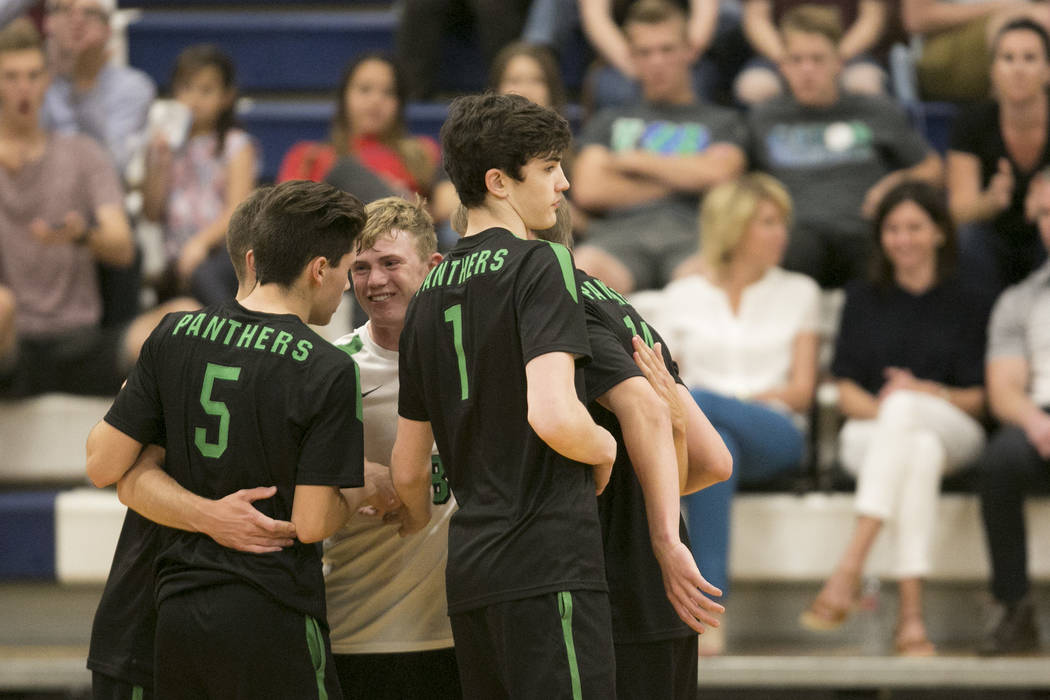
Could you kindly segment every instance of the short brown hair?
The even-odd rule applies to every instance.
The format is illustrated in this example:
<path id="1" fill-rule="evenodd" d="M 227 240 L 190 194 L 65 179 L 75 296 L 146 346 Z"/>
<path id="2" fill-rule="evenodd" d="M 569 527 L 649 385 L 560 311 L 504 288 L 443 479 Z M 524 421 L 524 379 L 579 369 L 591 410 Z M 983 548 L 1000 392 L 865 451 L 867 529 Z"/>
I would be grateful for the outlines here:
<path id="1" fill-rule="evenodd" d="M 355 251 L 360 252 L 372 248 L 379 239 L 397 232 L 404 232 L 410 236 L 414 247 L 421 260 L 426 260 L 437 251 L 437 238 L 432 218 L 425 208 L 425 200 L 418 196 L 413 203 L 397 196 L 392 196 L 370 202 L 365 208 L 367 220 L 355 246 Z"/>
<path id="2" fill-rule="evenodd" d="M 226 240 L 227 250 L 234 268 L 239 283 L 243 283 L 245 277 L 247 273 L 245 256 L 248 251 L 253 249 L 256 234 L 255 220 L 264 199 L 273 187 L 265 186 L 256 189 L 244 200 L 237 207 L 231 216 L 227 227 Z"/>
<path id="3" fill-rule="evenodd" d="M 26 18 L 19 18 L 0 30 L 0 54 L 11 52 L 29 50 L 37 50 L 44 53 L 43 41 L 40 34 L 30 20 Z"/>
<path id="4" fill-rule="evenodd" d="M 680 20 L 684 23 L 686 19 L 686 15 L 680 7 L 666 0 L 641 0 L 631 5 L 624 20 L 624 27 L 633 24 L 659 24 L 672 20 Z"/>
<path id="5" fill-rule="evenodd" d="M 785 13 L 780 22 L 780 27 L 782 34 L 791 31 L 809 34 L 816 34 L 826 37 L 833 45 L 838 46 L 843 36 L 842 22 L 837 8 L 812 4 L 803 4 L 795 7 Z"/>

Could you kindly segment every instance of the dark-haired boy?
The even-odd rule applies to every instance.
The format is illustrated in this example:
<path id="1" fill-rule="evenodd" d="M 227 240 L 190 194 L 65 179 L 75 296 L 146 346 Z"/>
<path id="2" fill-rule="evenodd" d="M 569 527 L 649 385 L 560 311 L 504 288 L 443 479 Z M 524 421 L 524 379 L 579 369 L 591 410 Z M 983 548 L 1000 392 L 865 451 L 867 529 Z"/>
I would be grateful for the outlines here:
<path id="1" fill-rule="evenodd" d="M 595 495 L 605 486 L 616 450 L 612 436 L 593 422 L 582 403 L 583 385 L 575 363 L 591 354 L 570 253 L 562 246 L 527 240 L 528 230 L 552 227 L 567 184 L 559 160 L 571 137 L 562 117 L 521 97 L 487 94 L 454 100 L 441 134 L 446 169 L 468 214 L 466 234 L 424 281 L 409 308 L 400 342 L 399 425 L 391 463 L 395 486 L 405 508 L 402 532 L 409 535 L 429 520 L 431 497 L 430 450 L 435 438 L 460 509 L 450 523 L 446 589 L 464 697 L 612 697 L 615 693 L 611 624 Z"/>
<path id="2" fill-rule="evenodd" d="M 88 439 L 88 475 L 99 487 L 117 481 L 132 465 L 146 443 L 166 446 L 165 470 L 182 486 L 200 496 L 215 498 L 265 482 L 275 485 L 278 493 L 260 506 L 266 515 L 294 523 L 299 543 L 265 556 L 233 551 L 198 533 L 164 529 L 156 569 L 157 613 L 155 691 L 160 697 L 300 697 L 306 694 L 339 695 L 325 624 L 324 589 L 318 543 L 344 523 L 350 508 L 338 488 L 362 486 L 362 441 L 358 376 L 353 360 L 308 328 L 305 323 L 328 323 L 348 286 L 349 252 L 366 219 L 360 201 L 327 185 L 298 181 L 278 185 L 264 197 L 254 223 L 258 230 L 253 251 L 258 286 L 240 303 L 232 300 L 197 313 L 169 314 L 150 337 L 126 386 Z"/>

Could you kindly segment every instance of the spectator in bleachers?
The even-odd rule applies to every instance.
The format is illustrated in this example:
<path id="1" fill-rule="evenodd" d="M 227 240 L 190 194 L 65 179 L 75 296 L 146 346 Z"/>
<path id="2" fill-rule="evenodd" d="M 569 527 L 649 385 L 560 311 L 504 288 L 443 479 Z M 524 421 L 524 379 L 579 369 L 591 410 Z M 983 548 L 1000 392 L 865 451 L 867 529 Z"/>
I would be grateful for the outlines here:
<path id="1" fill-rule="evenodd" d="M 1037 0 L 902 0 L 901 11 L 905 29 L 918 38 L 918 54 L 916 64 L 919 94 L 922 99 L 962 102 L 986 99 L 989 95 L 989 81 L 988 68 L 992 59 L 989 48 L 1003 25 L 1019 16 L 1027 16 L 1050 29 L 1050 16 L 1045 3 Z"/>
<path id="2" fill-rule="evenodd" d="M 390 192 L 410 197 L 413 193 L 428 196 L 435 183 L 440 165 L 439 147 L 432 138 L 407 134 L 404 116 L 406 103 L 405 84 L 395 63 L 386 55 L 373 53 L 360 56 L 349 63 L 340 85 L 330 133 L 330 143 L 302 142 L 295 144 L 285 156 L 277 178 L 278 182 L 295 179 L 323 180 L 340 159 L 351 157 L 386 183 Z M 349 181 L 335 183 L 343 189 L 357 194 L 355 182 Z"/>
<path id="3" fill-rule="evenodd" d="M 665 285 L 673 269 L 696 248 L 697 198 L 710 187 L 741 174 L 746 164 L 742 146 L 746 137 L 735 112 L 700 102 L 693 87 L 689 68 L 691 55 L 684 12 L 665 0 L 641 0 L 631 6 L 625 27 L 645 98 L 634 105 L 607 109 L 594 116 L 585 126 L 579 139 L 580 150 L 574 166 L 573 200 L 579 207 L 596 215 L 587 228 L 587 243 L 576 249 L 577 265 L 622 293 Z"/>
<path id="4" fill-rule="evenodd" d="M 832 368 L 838 390 L 840 411 L 848 418 L 838 438 L 841 465 L 857 477 L 856 500 L 857 521 L 849 544 L 822 590 L 800 618 L 802 625 L 815 630 L 833 630 L 845 620 L 855 604 L 867 554 L 885 523 L 890 525 L 895 551 L 893 574 L 898 580 L 899 602 L 894 648 L 899 655 L 926 656 L 936 652 L 927 636 L 922 611 L 922 580 L 930 571 L 931 548 L 942 476 L 961 469 L 978 455 L 986 440 L 980 420 L 984 406 L 983 362 L 987 305 L 955 275 L 956 244 L 953 224 L 942 194 L 927 183 L 904 182 L 889 191 L 879 205 L 874 224 L 877 245 L 871 279 L 854 281 L 847 288 Z"/>
<path id="5" fill-rule="evenodd" d="M 753 107 L 748 120 L 751 133 L 753 166 L 777 177 L 786 185 L 795 203 L 795 220 L 783 267 L 810 275 L 824 288 L 840 287 L 852 278 L 864 275 L 871 253 L 870 219 L 886 191 L 907 178 L 939 183 L 942 177 L 941 160 L 909 123 L 902 109 L 885 98 L 841 92 L 839 78 L 843 65 L 838 50 L 842 36 L 841 26 L 820 8 L 798 6 L 785 15 L 781 28 L 785 51 L 781 67 L 791 92 Z"/>
<path id="6" fill-rule="evenodd" d="M 674 281 L 660 292 L 638 295 L 632 302 L 658 327 L 678 360 L 680 372 L 697 403 L 720 434 L 734 459 L 731 479 L 685 497 L 693 555 L 708 581 L 726 593 L 729 589 L 728 567 L 730 506 L 738 484 L 763 482 L 798 469 L 804 453 L 804 424 L 814 394 L 817 366 L 819 288 L 810 278 L 778 267 L 787 244 L 792 205 L 784 186 L 768 175 L 752 172 L 741 179 L 716 186 L 706 196 L 700 214 L 700 246 L 704 272 Z M 718 628 L 707 630 L 700 640 L 703 653 L 719 653 L 725 633 Z"/>
<path id="7" fill-rule="evenodd" d="M 42 40 L 30 23 L 20 19 L 0 31 L 0 396 L 19 397 L 54 391 L 84 394 L 115 394 L 144 341 L 163 313 L 186 305 L 173 304 L 117 327 L 102 327 L 102 301 L 97 274 L 98 262 L 129 265 L 135 249 L 124 211 L 120 184 L 109 157 L 95 141 L 83 135 L 54 133 L 42 127 L 41 108 L 49 80 Z"/>
<path id="8" fill-rule="evenodd" d="M 986 365 L 989 404 L 993 414 L 1002 426 L 993 436 L 979 462 L 981 477 L 981 506 L 992 572 L 992 592 L 1001 609 L 997 619 L 979 645 L 979 653 L 991 655 L 1038 650 L 1039 638 L 1028 574 L 1024 506 L 1026 495 L 1050 492 L 1050 347 L 1047 342 L 1047 319 L 1050 315 L 1050 264 L 1045 264 L 1020 283 L 1008 289 L 995 304 L 990 325 Z M 1050 170 L 1044 170 L 1038 177 L 1033 192 L 1033 206 L 1042 243 L 1050 251 Z"/>
<path id="9" fill-rule="evenodd" d="M 1007 286 L 1018 282 L 1041 264 L 1046 255 L 1036 230 L 1032 213 L 1026 210 L 1035 174 L 1050 162 L 1050 38 L 1042 26 L 1025 18 L 1006 23 L 994 41 L 991 75 L 995 98 L 969 109 L 956 120 L 947 159 L 947 178 L 952 214 L 960 228 L 960 261 L 963 273 L 986 289 L 992 299 Z"/>
<path id="10" fill-rule="evenodd" d="M 589 77 L 592 106 L 597 109 L 634 104 L 645 95 L 641 73 L 626 27 L 632 6 L 641 0 L 578 0 L 582 32 L 604 63 Z M 703 56 L 714 38 L 719 10 L 719 0 L 671 0 L 683 13 L 685 24 L 687 57 L 694 91 L 706 100 L 713 100 L 717 91 L 718 76 L 716 65 Z"/>
<path id="11" fill-rule="evenodd" d="M 119 173 L 123 175 L 129 162 L 144 142 L 147 114 L 156 92 L 153 81 L 142 71 L 114 63 L 107 46 L 111 33 L 109 21 L 115 6 L 114 0 L 49 0 L 45 22 L 53 79 L 44 101 L 43 116 L 46 127 L 54 131 L 85 134 L 94 138 L 108 151 Z"/>
<path id="12" fill-rule="evenodd" d="M 225 234 L 231 214 L 255 186 L 258 165 L 255 145 L 248 134 L 236 126 L 234 107 L 236 93 L 234 65 L 229 57 L 213 45 L 197 45 L 184 50 L 177 58 L 172 83 L 175 99 L 190 109 L 191 121 L 182 143 L 170 143 L 165 135 L 155 134 L 151 139 L 147 155 L 143 210 L 146 217 L 163 223 L 163 238 L 168 267 L 163 279 L 157 284 L 161 299 L 187 292 L 203 304 L 212 304 L 233 298 L 237 288 L 237 280 L 225 248 Z"/>
<path id="13" fill-rule="evenodd" d="M 443 86 L 439 84 L 438 78 L 442 63 L 442 56 L 448 36 L 465 28 L 473 28 L 484 66 L 491 66 L 498 52 L 521 35 L 530 0 L 404 0 L 396 41 L 399 67 L 404 71 L 407 95 L 410 100 L 431 100 Z"/>
<path id="14" fill-rule="evenodd" d="M 785 14 L 800 4 L 824 8 L 845 29 L 838 43 L 839 58 L 844 64 L 840 77 L 842 89 L 847 92 L 873 95 L 886 93 L 886 73 L 870 53 L 878 46 L 888 22 L 889 7 L 887 0 L 793 0 L 743 0 L 742 27 L 745 34 L 758 56 L 748 63 L 737 77 L 734 88 L 737 100 L 746 105 L 758 104 L 784 92 L 783 80 L 777 66 L 787 57 L 784 39 L 778 29 Z"/>

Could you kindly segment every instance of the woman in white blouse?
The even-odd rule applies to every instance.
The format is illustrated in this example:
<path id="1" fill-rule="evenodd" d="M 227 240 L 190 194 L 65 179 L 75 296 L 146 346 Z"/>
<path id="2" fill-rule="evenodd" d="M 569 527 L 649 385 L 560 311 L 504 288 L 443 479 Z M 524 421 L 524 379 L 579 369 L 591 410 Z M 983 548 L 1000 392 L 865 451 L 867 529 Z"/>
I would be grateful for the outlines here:
<path id="1" fill-rule="evenodd" d="M 759 172 L 713 188 L 705 197 L 700 216 L 702 272 L 672 282 L 664 290 L 637 305 L 655 323 L 679 362 L 681 375 L 703 411 L 721 435 L 733 456 L 733 476 L 727 481 L 686 497 L 693 553 L 707 580 L 727 592 L 730 505 L 738 483 L 760 482 L 797 468 L 804 454 L 804 418 L 811 405 L 817 372 L 819 287 L 808 277 L 778 268 L 786 248 L 792 205 L 787 191 L 777 180 Z M 711 630 L 703 636 L 702 652 L 717 653 L 721 644 L 708 638 Z"/>

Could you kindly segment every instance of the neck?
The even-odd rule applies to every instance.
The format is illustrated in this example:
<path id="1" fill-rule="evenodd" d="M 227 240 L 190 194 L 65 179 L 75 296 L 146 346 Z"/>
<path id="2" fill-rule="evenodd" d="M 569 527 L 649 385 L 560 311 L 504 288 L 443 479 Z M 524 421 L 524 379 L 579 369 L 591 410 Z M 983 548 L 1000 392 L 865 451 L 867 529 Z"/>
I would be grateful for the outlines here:
<path id="1" fill-rule="evenodd" d="M 646 96 L 646 101 L 665 104 L 678 105 L 688 105 L 697 102 L 697 97 L 690 83 L 686 81 L 681 87 L 664 95 L 658 97 Z"/>
<path id="2" fill-rule="evenodd" d="M 45 133 L 39 123 L 39 119 L 34 119 L 27 121 L 18 120 L 0 119 L 0 139 L 22 142 L 27 145 L 37 143 L 45 137 Z"/>
<path id="3" fill-rule="evenodd" d="M 403 328 L 403 322 L 393 325 L 381 325 L 371 320 L 368 321 L 367 328 L 370 338 L 381 348 L 395 352 L 399 350 L 399 340 L 400 334 Z"/>
<path id="4" fill-rule="evenodd" d="M 1016 101 L 1010 101 L 1004 100 L 1000 102 L 1002 118 L 1004 123 L 1016 128 L 1036 127 L 1040 128 L 1047 123 L 1048 115 L 1048 98 L 1046 92 L 1040 91 L 1038 93 L 1028 98 Z"/>
<path id="5" fill-rule="evenodd" d="M 294 287 L 286 289 L 275 283 L 258 285 L 240 302 L 243 307 L 253 311 L 272 314 L 294 314 L 305 323 L 309 322 L 310 303 L 305 296 Z"/>
<path id="6" fill-rule="evenodd" d="M 737 293 L 741 292 L 749 286 L 759 281 L 768 271 L 767 267 L 744 260 L 734 259 L 720 271 L 718 278 L 718 284 L 728 291 Z"/>
<path id="7" fill-rule="evenodd" d="M 932 263 L 907 270 L 897 269 L 894 274 L 895 280 L 900 287 L 914 294 L 920 294 L 932 288 L 936 280 L 936 271 L 935 267 Z"/>
<path id="8" fill-rule="evenodd" d="M 528 231 L 522 219 L 505 200 L 496 200 L 490 195 L 483 204 L 467 210 L 468 220 L 467 227 L 464 237 L 475 235 L 489 228 L 500 227 L 510 230 L 516 236 L 523 239 L 528 239 Z"/>

